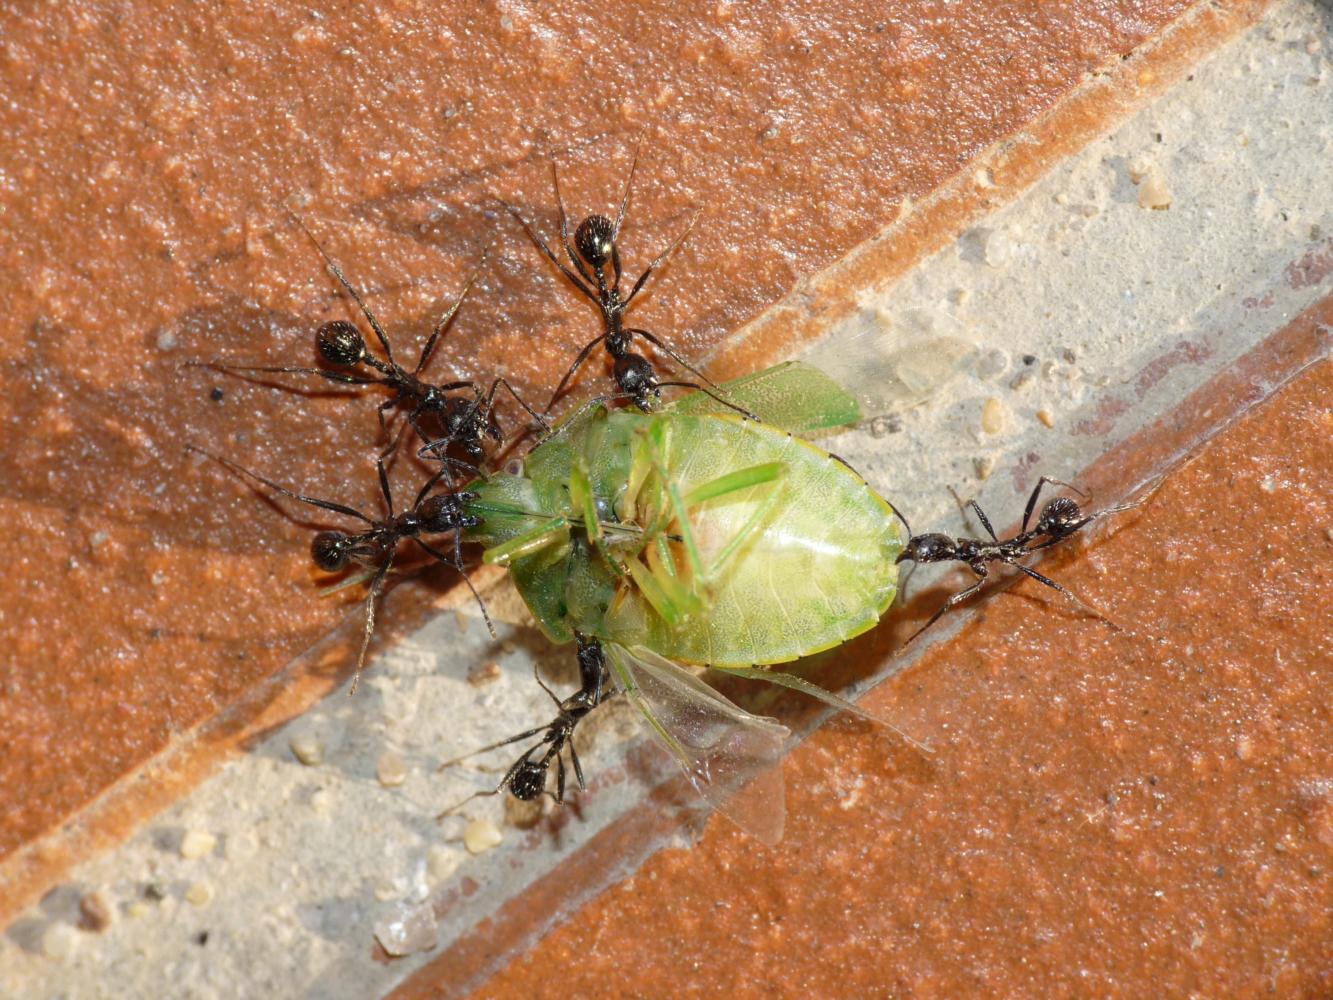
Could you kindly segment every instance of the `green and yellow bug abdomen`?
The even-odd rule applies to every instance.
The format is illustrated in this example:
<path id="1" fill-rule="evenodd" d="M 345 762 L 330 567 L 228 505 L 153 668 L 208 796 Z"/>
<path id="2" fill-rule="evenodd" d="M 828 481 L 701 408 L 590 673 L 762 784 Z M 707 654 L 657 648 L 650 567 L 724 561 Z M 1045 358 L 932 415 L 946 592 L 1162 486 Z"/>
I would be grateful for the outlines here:
<path id="1" fill-rule="evenodd" d="M 468 508 L 484 522 L 468 536 L 487 546 L 486 560 L 508 566 L 517 587 L 547 636 L 568 642 L 576 631 L 629 647 L 644 646 L 669 659 L 722 666 L 781 663 L 829 648 L 872 627 L 894 599 L 897 581 L 896 557 L 905 539 L 889 507 L 858 475 L 834 457 L 782 428 L 828 426 L 855 417 L 855 404 L 817 373 L 789 363 L 735 383 L 736 398 L 758 407 L 766 422 L 745 420 L 706 397 L 688 398 L 656 414 L 596 408 L 561 428 L 527 457 L 523 476 L 492 476 L 468 487 L 478 495 Z"/>
<path id="2" fill-rule="evenodd" d="M 717 665 L 783 662 L 829 648 L 872 627 L 893 600 L 897 579 L 895 560 L 904 540 L 888 506 L 855 473 L 829 454 L 790 434 L 728 416 L 665 414 L 652 419 L 668 421 L 661 466 L 686 507 L 688 531 L 698 555 L 691 560 L 686 538 L 671 543 L 674 567 L 699 599 L 700 609 L 673 623 L 657 611 L 639 588 L 620 588 L 603 625 L 607 640 L 644 645 L 671 659 Z M 757 475 L 760 481 L 692 503 L 688 499 L 702 487 L 723 482 L 739 472 Z M 685 534 L 677 518 L 663 528 L 677 538 Z"/>

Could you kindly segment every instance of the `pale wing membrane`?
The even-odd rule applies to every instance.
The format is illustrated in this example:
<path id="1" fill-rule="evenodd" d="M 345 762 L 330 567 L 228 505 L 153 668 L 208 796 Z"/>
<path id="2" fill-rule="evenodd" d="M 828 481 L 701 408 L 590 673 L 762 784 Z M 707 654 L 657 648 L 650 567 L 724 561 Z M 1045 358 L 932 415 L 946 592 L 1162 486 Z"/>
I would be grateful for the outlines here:
<path id="1" fill-rule="evenodd" d="M 800 358 L 803 363 L 816 367 L 856 394 L 867 418 L 914 407 L 939 395 L 945 386 L 971 364 L 976 348 L 965 339 L 965 330 L 958 320 L 943 310 L 916 308 L 893 314 L 865 309 L 839 326 L 831 335 Z"/>
<path id="2" fill-rule="evenodd" d="M 785 794 L 781 765 L 790 730 L 774 720 L 745 712 L 683 667 L 641 646 L 630 650 L 610 642 L 605 646 L 614 672 L 627 697 L 645 717 L 655 740 L 674 757 L 693 786 L 708 803 L 748 834 L 771 846 L 781 841 L 785 819 Z"/>

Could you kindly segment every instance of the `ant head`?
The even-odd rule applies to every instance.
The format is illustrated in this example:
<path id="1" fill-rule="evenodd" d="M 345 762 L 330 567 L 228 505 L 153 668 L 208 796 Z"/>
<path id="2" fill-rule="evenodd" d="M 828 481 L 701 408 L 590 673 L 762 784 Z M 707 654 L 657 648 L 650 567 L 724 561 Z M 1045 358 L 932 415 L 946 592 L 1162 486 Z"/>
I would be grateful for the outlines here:
<path id="1" fill-rule="evenodd" d="M 515 766 L 509 777 L 508 788 L 515 798 L 521 801 L 532 801 L 541 796 L 545 791 L 548 764 L 546 760 L 534 761 L 526 755 Z"/>
<path id="2" fill-rule="evenodd" d="M 661 390 L 655 370 L 651 362 L 643 356 L 632 353 L 627 353 L 616 358 L 614 366 L 614 376 L 622 392 L 631 397 L 638 408 L 646 412 L 653 412 L 661 403 Z"/>
<path id="3" fill-rule="evenodd" d="M 365 355 L 365 342 L 359 330 L 350 322 L 343 320 L 326 322 L 317 330 L 317 341 L 319 353 L 330 364 L 345 367 L 353 366 L 360 362 Z"/>
<path id="4" fill-rule="evenodd" d="M 1077 502 L 1067 497 L 1057 497 L 1046 504 L 1042 511 L 1035 529 L 1038 533 L 1061 537 L 1073 533 L 1085 523 L 1085 516 Z"/>
<path id="5" fill-rule="evenodd" d="M 334 531 L 321 531 L 312 538 L 311 550 L 312 558 L 320 569 L 331 572 L 341 569 L 347 564 L 351 549 L 351 538 L 342 532 Z"/>
<path id="6" fill-rule="evenodd" d="M 936 533 L 929 533 L 912 537 L 894 562 L 899 563 L 906 561 L 924 563 L 946 561 L 956 558 L 957 548 L 955 541 L 947 535 Z"/>
<path id="7" fill-rule="evenodd" d="M 584 219 L 577 228 L 575 234 L 575 245 L 580 255 L 595 268 L 600 268 L 606 265 L 611 259 L 615 250 L 615 227 L 611 220 L 602 215 L 593 215 Z"/>
<path id="8" fill-rule="evenodd" d="M 479 518 L 464 513 L 464 503 L 475 498 L 475 494 L 467 492 L 456 493 L 447 493 L 434 495 L 423 500 L 417 510 L 424 531 L 431 533 L 441 533 L 451 531 L 461 527 L 472 527 L 481 523 Z"/>

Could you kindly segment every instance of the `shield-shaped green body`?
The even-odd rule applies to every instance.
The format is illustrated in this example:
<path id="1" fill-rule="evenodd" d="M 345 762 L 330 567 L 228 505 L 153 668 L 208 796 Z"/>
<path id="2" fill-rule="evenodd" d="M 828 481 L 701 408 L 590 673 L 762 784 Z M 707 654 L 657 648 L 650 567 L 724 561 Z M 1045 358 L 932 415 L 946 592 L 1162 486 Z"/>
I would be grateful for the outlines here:
<path id="1" fill-rule="evenodd" d="M 887 609 L 897 590 L 896 556 L 905 538 L 889 506 L 848 466 L 798 435 L 858 420 L 856 401 L 816 370 L 790 362 L 726 385 L 727 398 L 761 417 L 756 423 L 699 392 L 653 414 L 593 407 L 565 424 L 527 456 L 522 475 L 496 475 L 473 484 L 469 511 L 483 520 L 468 536 L 487 546 L 487 561 L 508 564 L 515 584 L 540 625 L 553 641 L 571 641 L 574 630 L 628 647 L 643 646 L 671 660 L 724 667 L 781 663 L 824 650 L 870 629 Z"/>

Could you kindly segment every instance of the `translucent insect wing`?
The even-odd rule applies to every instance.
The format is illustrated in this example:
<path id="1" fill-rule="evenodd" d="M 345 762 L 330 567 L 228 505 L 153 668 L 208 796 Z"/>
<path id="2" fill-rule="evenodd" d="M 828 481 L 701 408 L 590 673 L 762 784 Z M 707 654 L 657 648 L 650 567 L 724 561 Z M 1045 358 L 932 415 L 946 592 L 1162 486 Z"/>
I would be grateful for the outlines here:
<path id="1" fill-rule="evenodd" d="M 917 308 L 892 317 L 867 310 L 849 319 L 827 338 L 802 356 L 801 363 L 817 368 L 832 381 L 854 391 L 866 418 L 914 407 L 939 395 L 948 383 L 968 368 L 977 352 L 961 323 L 944 310 Z"/>
<path id="2" fill-rule="evenodd" d="M 640 646 L 631 650 L 610 642 L 606 647 L 613 671 L 629 699 L 648 721 L 653 738 L 672 755 L 696 790 L 713 807 L 748 834 L 771 846 L 781 841 L 785 820 L 785 795 L 781 765 L 790 730 L 774 720 L 745 712 L 683 667 Z"/>

